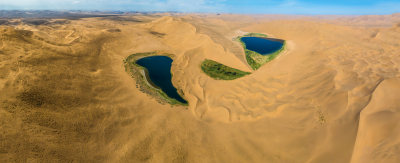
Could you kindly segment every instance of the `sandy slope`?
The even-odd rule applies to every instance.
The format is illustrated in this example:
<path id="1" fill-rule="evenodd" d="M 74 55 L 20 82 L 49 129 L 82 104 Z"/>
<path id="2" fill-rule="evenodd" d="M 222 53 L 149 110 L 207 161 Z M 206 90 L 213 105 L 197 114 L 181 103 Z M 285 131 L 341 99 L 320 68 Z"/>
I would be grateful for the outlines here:
<path id="1" fill-rule="evenodd" d="M 398 95 L 400 92 L 400 79 L 388 79 L 381 82 L 374 92 L 371 101 L 363 110 L 360 115 L 360 122 L 356 142 L 352 159 L 353 162 L 397 162 L 400 158 L 398 154 L 400 141 L 399 136 L 400 136 L 399 129 L 400 125 L 398 124 L 399 116 L 400 97 Z"/>
<path id="2" fill-rule="evenodd" d="M 393 14 L 389 20 L 382 19 L 388 27 L 362 26 L 370 19 L 362 18 L 346 18 L 330 19 L 293 17 L 289 19 L 285 16 L 281 19 L 258 16 L 254 18 L 240 15 L 182 15 L 174 17 L 136 16 L 132 19 L 116 20 L 100 18 L 89 18 L 44 26 L 20 25 L 16 27 L 0 26 L 0 162 L 24 162 L 28 161 L 51 162 L 236 162 L 399 162 L 399 128 L 398 104 L 400 57 L 400 27 L 396 24 L 397 16 Z M 183 90 L 185 97 L 189 102 L 189 107 L 163 105 L 137 88 L 134 80 L 124 70 L 123 59 L 133 53 L 159 51 L 175 54 L 172 70 L 174 85 Z M 246 77 L 232 81 L 216 81 L 201 72 L 200 64 L 203 59 L 211 59 L 242 70 L 250 71 L 238 44 L 231 39 L 241 31 L 259 32 L 288 41 L 288 49 L 279 57 Z"/>

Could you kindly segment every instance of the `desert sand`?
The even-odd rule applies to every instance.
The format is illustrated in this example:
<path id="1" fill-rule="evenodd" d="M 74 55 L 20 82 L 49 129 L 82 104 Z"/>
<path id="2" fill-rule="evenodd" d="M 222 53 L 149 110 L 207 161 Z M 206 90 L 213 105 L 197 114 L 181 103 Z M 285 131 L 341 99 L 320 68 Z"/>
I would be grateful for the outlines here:
<path id="1" fill-rule="evenodd" d="M 324 16 L 318 17 L 266 15 L 154 14 L 110 17 L 84 18 L 64 21 L 53 19 L 45 24 L 11 23 L 0 25 L 0 162 L 302 162 L 319 163 L 323 162 L 354 163 L 383 162 L 400 162 L 400 15 L 335 17 Z M 131 54 L 155 51 L 175 54 L 172 68 L 173 84 L 183 91 L 189 106 L 173 106 L 157 102 L 155 98 L 140 91 L 132 77 L 125 71 L 123 60 Z M 254 71 L 247 65 L 241 44 L 231 40 L 245 32 L 255 32 L 286 40 L 288 48 L 277 58 Z M 253 74 L 232 81 L 214 80 L 201 72 L 200 65 L 204 59 L 210 59 Z M 6 19 L 11 22 L 22 21 L 18 19 Z"/>

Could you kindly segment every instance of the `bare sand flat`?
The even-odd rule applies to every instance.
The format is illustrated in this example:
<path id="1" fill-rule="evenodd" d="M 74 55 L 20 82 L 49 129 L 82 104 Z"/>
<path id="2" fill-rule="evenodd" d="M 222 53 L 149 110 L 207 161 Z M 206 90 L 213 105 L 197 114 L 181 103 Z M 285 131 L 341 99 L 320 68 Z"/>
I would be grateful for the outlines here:
<path id="1" fill-rule="evenodd" d="M 56 19 L 41 25 L 25 23 L 18 19 L 6 19 L 0 27 L 0 162 L 302 162 L 351 162 L 355 163 L 376 162 L 400 162 L 400 95 L 400 18 L 398 14 L 380 16 L 320 17 L 265 15 L 236 15 L 188 14 L 166 15 L 154 14 L 133 16 L 85 18 L 54 23 Z M 160 103 L 153 97 L 141 91 L 133 79 L 125 70 L 123 60 L 131 54 L 155 51 L 168 53 L 176 55 L 172 64 L 173 84 L 183 92 L 190 106 L 174 106 Z M 232 40 L 245 32 L 257 32 L 287 41 L 287 48 L 277 58 L 254 71 L 247 64 L 241 44 Z M 201 71 L 200 64 L 205 59 L 211 59 L 231 67 L 253 73 L 242 78 L 230 81 L 214 80 Z"/>

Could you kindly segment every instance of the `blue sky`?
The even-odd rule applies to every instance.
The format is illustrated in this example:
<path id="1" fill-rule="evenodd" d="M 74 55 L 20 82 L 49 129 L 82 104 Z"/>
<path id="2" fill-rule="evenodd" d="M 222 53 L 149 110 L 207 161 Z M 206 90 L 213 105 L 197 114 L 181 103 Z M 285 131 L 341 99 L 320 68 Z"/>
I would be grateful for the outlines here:
<path id="1" fill-rule="evenodd" d="M 391 14 L 396 12 L 400 12 L 400 0 L 0 0 L 0 9 L 15 9 L 38 10 L 42 9 L 59 10 L 69 10 L 73 9 L 86 10 L 110 10 L 133 11 L 171 11 L 190 12 L 235 13 L 266 14 L 328 14 L 351 15 L 378 14 Z"/>

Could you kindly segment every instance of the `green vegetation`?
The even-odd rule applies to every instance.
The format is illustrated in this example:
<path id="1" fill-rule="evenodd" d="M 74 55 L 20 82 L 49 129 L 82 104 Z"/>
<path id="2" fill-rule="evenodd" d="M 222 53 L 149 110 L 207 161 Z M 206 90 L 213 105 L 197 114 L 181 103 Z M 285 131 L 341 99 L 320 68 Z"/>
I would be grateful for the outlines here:
<path id="1" fill-rule="evenodd" d="M 215 61 L 206 59 L 206 60 L 203 61 L 201 65 L 201 68 L 206 74 L 215 79 L 226 80 L 233 80 L 244 76 L 250 74 L 249 72 L 245 72 L 240 70 L 229 67 Z"/>
<path id="2" fill-rule="evenodd" d="M 246 49 L 244 44 L 246 59 L 248 63 L 252 68 L 254 70 L 256 70 L 266 63 L 272 60 L 278 56 L 284 49 L 286 45 L 284 41 L 282 48 L 270 54 L 264 55 L 262 55 L 256 52 Z"/>
<path id="3" fill-rule="evenodd" d="M 272 60 L 278 56 L 285 48 L 286 47 L 286 43 L 284 40 L 282 48 L 270 54 L 262 55 L 254 51 L 249 50 L 247 49 L 245 43 L 240 39 L 243 37 L 267 37 L 267 35 L 258 33 L 248 33 L 250 34 L 245 34 L 247 35 L 237 37 L 235 40 L 240 42 L 242 45 L 244 49 L 247 62 L 250 65 L 253 70 L 256 70 L 266 63 Z"/>
<path id="4" fill-rule="evenodd" d="M 259 33 L 249 33 L 243 36 L 244 37 L 269 37 L 267 35 Z"/>
<path id="5" fill-rule="evenodd" d="M 172 105 L 182 105 L 187 106 L 188 104 L 183 103 L 173 98 L 171 98 L 164 92 L 150 81 L 146 80 L 149 79 L 147 69 L 137 64 L 136 65 L 136 61 L 140 59 L 145 57 L 158 55 L 167 56 L 171 58 L 175 57 L 171 54 L 168 54 L 156 52 L 150 52 L 148 53 L 139 53 L 133 54 L 129 56 L 124 60 L 125 70 L 128 74 L 130 74 L 132 78 L 136 79 L 136 87 L 138 88 L 143 92 L 152 96 L 156 98 L 157 101 L 163 104 L 168 103 Z M 183 93 L 181 89 L 177 92 L 182 95 Z"/>

